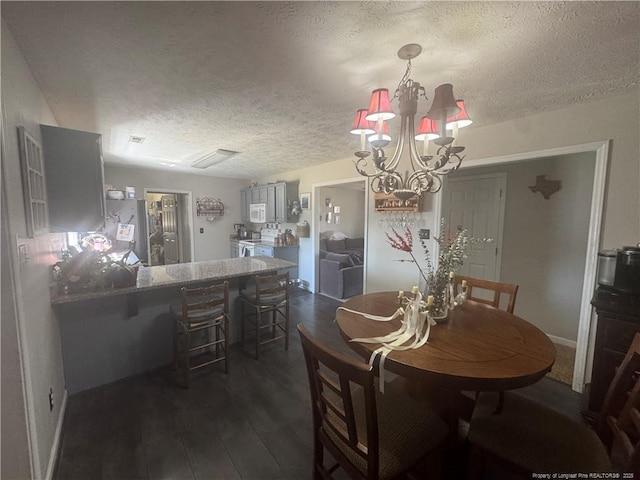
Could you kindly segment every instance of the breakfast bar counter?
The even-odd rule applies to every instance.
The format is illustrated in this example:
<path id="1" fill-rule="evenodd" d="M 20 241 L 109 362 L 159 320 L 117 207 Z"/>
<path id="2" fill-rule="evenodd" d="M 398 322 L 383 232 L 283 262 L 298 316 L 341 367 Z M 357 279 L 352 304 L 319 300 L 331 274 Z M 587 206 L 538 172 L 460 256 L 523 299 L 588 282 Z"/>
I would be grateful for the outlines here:
<path id="1" fill-rule="evenodd" d="M 183 286 L 198 286 L 228 281 L 230 285 L 230 311 L 229 342 L 239 341 L 239 310 L 238 287 L 245 285 L 255 275 L 276 272 L 283 272 L 298 265 L 277 258 L 261 257 L 245 257 L 199 262 L 139 268 L 136 287 L 97 290 L 73 293 L 59 293 L 53 290 L 51 299 L 60 327 L 65 383 L 68 394 L 73 394 L 126 377 L 171 364 L 173 360 L 173 344 L 174 322 L 169 310 L 169 306 L 180 301 L 179 288 Z"/>
<path id="2" fill-rule="evenodd" d="M 51 301 L 52 305 L 83 301 L 128 294 L 171 287 L 178 287 L 205 282 L 219 282 L 252 276 L 262 273 L 296 267 L 296 264 L 281 259 L 266 257 L 244 257 L 148 267 L 139 267 L 136 286 L 120 288 L 97 289 L 70 293 L 62 293 L 56 288 L 51 289 Z"/>

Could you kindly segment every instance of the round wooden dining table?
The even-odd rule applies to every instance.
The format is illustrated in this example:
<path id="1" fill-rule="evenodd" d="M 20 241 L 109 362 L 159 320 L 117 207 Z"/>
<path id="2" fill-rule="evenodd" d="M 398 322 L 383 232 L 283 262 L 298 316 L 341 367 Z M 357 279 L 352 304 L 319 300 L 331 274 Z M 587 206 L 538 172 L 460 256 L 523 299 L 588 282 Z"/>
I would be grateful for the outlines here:
<path id="1" fill-rule="evenodd" d="M 390 352 L 385 360 L 384 369 L 414 381 L 440 385 L 448 390 L 499 391 L 519 388 L 535 383 L 551 370 L 555 360 L 556 351 L 549 338 L 538 328 L 517 316 L 496 308 L 469 300 L 449 312 L 445 322 L 432 326 L 428 342 L 417 349 Z M 351 339 L 383 336 L 397 330 L 401 324 L 401 317 L 388 322 L 374 321 L 356 313 L 352 313 L 339 308 L 336 313 L 337 324 L 344 339 L 355 352 L 368 360 L 372 352 L 382 345 L 378 344 L 351 342 Z M 381 316 L 391 316 L 399 307 L 398 292 L 381 292 L 357 296 L 348 300 L 343 307 L 354 311 Z"/>

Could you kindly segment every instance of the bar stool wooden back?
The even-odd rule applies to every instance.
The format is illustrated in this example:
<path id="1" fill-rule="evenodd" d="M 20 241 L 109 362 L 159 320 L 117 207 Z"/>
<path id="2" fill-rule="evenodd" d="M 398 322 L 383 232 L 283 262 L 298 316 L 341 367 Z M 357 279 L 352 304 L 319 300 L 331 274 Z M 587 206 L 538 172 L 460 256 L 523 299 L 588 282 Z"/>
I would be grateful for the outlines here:
<path id="1" fill-rule="evenodd" d="M 255 339 L 255 358 L 259 360 L 259 346 L 284 338 L 285 350 L 288 350 L 289 342 L 289 272 L 281 274 L 265 275 L 256 275 L 255 280 L 255 286 L 250 286 L 240 292 L 241 312 L 241 341 L 244 345 L 245 334 L 253 332 Z"/>
<path id="2" fill-rule="evenodd" d="M 174 358 L 175 366 L 181 370 L 184 380 L 184 388 L 189 388 L 191 371 L 219 362 L 224 362 L 224 371 L 228 374 L 228 359 L 229 297 L 228 282 L 204 287 L 189 289 L 185 287 L 180 288 L 181 302 L 170 307 L 176 323 L 174 339 Z"/>

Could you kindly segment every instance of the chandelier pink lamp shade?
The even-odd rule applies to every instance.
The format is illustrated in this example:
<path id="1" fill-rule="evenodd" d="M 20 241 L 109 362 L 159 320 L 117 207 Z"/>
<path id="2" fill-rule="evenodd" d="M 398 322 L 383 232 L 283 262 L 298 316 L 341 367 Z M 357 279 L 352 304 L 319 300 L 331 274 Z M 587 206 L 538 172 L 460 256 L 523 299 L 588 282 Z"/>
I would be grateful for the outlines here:
<path id="1" fill-rule="evenodd" d="M 387 121 L 379 121 L 374 124 L 375 133 L 368 137 L 368 141 L 373 147 L 378 148 L 384 147 L 390 143 L 391 139 L 388 133 Z M 380 129 L 380 125 L 383 127 Z"/>
<path id="2" fill-rule="evenodd" d="M 458 128 L 462 128 L 468 126 L 472 124 L 472 120 L 470 119 L 465 107 L 464 100 L 460 99 L 456 101 L 457 105 L 460 109 L 460 112 L 456 115 L 452 117 L 447 118 L 446 129 L 453 129 L 454 125 Z"/>
<path id="3" fill-rule="evenodd" d="M 439 137 L 436 121 L 425 116 L 421 118 L 419 126 L 415 136 L 415 139 L 419 141 L 432 140 Z"/>
<path id="4" fill-rule="evenodd" d="M 374 122 L 381 120 L 388 120 L 396 117 L 392 110 L 389 95 L 388 89 L 375 89 L 372 93 L 367 115 L 366 120 Z"/>
<path id="5" fill-rule="evenodd" d="M 359 109 L 356 114 L 356 115 L 351 133 L 354 134 L 359 135 L 363 133 L 368 135 L 375 133 L 374 124 L 366 119 L 368 113 L 368 109 Z"/>

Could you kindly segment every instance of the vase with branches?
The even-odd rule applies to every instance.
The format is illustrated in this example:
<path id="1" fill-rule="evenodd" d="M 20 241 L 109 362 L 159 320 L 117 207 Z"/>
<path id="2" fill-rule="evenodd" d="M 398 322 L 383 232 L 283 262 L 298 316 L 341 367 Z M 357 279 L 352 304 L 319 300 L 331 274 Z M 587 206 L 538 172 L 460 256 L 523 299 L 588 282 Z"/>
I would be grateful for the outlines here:
<path id="1" fill-rule="evenodd" d="M 446 317 L 448 310 L 448 285 L 451 272 L 455 273 L 459 271 L 468 255 L 468 251 L 471 240 L 466 229 L 456 229 L 453 233 L 442 218 L 440 226 L 440 235 L 432 237 L 437 244 L 438 252 L 437 267 L 433 262 L 431 252 L 425 239 L 420 239 L 421 244 L 424 255 L 424 266 L 421 265 L 413 251 L 413 236 L 411 231 L 407 228 L 401 233 L 392 228 L 392 234 L 386 233 L 388 243 L 395 249 L 410 254 L 410 259 L 402 259 L 398 261 L 415 263 L 420 273 L 420 288 L 425 296 L 432 295 L 434 300 L 431 309 L 431 316 L 436 319 Z"/>

